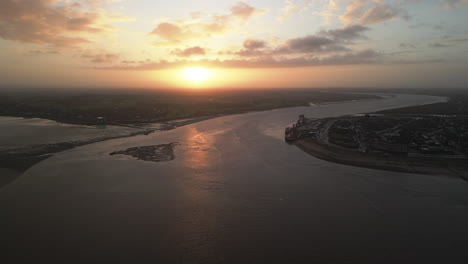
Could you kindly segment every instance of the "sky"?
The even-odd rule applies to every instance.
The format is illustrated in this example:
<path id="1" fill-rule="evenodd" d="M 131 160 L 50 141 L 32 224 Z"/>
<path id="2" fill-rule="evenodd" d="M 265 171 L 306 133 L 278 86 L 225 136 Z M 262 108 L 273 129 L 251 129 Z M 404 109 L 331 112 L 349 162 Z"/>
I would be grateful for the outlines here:
<path id="1" fill-rule="evenodd" d="M 244 1 L 192 0 L 0 0 L 0 87 L 33 87 L 148 88 L 317 88 L 336 87 L 405 88 L 451 88 L 468 86 L 468 0 L 248 0 Z"/>

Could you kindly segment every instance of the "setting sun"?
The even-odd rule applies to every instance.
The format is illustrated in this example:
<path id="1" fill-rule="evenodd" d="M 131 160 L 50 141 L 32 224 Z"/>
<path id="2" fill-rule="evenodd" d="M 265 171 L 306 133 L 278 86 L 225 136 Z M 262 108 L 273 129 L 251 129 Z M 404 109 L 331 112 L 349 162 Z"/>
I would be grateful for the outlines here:
<path id="1" fill-rule="evenodd" d="M 212 71 L 204 68 L 187 68 L 183 70 L 183 75 L 185 79 L 191 82 L 196 83 L 200 83 L 204 82 L 208 80 L 212 77 Z"/>

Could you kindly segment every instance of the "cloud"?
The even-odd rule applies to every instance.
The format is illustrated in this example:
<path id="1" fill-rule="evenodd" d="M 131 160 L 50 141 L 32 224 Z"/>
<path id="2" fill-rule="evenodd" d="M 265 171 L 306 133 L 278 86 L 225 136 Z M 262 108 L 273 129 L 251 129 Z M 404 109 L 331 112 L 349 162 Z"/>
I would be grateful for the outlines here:
<path id="1" fill-rule="evenodd" d="M 296 53 L 300 52 L 305 53 L 327 53 L 332 52 L 351 51 L 347 46 L 353 40 L 365 38 L 363 34 L 364 32 L 369 30 L 369 28 L 361 25 L 353 25 L 338 29 L 325 31 L 321 31 L 317 34 L 298 38 L 290 39 L 286 41 L 285 45 L 277 50 L 278 53 Z"/>
<path id="2" fill-rule="evenodd" d="M 400 43 L 399 47 L 403 49 L 413 49 L 417 48 L 414 44 L 408 43 Z"/>
<path id="3" fill-rule="evenodd" d="M 303 3 L 297 3 L 296 1 L 290 0 L 286 0 L 285 2 L 285 6 L 281 9 L 282 14 L 278 17 L 278 20 L 282 20 L 282 21 L 286 20 L 295 15 L 299 13 L 307 10 L 312 2 L 312 0 L 304 0 Z"/>
<path id="4" fill-rule="evenodd" d="M 448 43 L 451 43 L 456 44 L 463 43 L 461 44 L 468 42 L 468 39 L 450 39 L 445 41 Z"/>
<path id="5" fill-rule="evenodd" d="M 192 12 L 192 18 L 160 23 L 156 27 L 150 34 L 158 37 L 166 42 L 166 44 L 176 44 L 187 40 L 205 38 L 224 33 L 238 25 L 239 20 L 242 24 L 256 14 L 262 14 L 264 11 L 251 6 L 244 2 L 239 2 L 230 8 L 230 13 L 220 15 L 218 14 L 206 14 L 199 12 Z"/>
<path id="6" fill-rule="evenodd" d="M 445 6 L 449 8 L 456 8 L 461 6 L 465 4 L 465 5 L 468 4 L 468 0 L 445 0 Z"/>
<path id="7" fill-rule="evenodd" d="M 227 52 L 227 54 L 232 54 L 237 55 L 243 57 L 250 57 L 261 56 L 265 54 L 265 50 L 268 46 L 267 42 L 263 40 L 253 39 L 248 39 L 244 41 L 243 45 L 243 49 L 240 50 L 236 52 Z"/>
<path id="8" fill-rule="evenodd" d="M 100 64 L 108 63 L 112 63 L 118 60 L 120 56 L 116 54 L 108 53 L 85 53 L 81 54 L 81 57 L 86 59 L 93 63 Z"/>
<path id="9" fill-rule="evenodd" d="M 261 40 L 251 39 L 247 39 L 249 40 L 244 41 L 243 46 L 245 49 L 252 50 L 264 48 L 268 45 L 267 44 L 265 41 Z"/>
<path id="10" fill-rule="evenodd" d="M 198 23 L 188 23 L 184 21 L 178 21 L 173 23 L 169 22 L 160 23 L 149 35 L 154 35 L 167 42 L 165 44 L 177 44 L 189 40 L 193 39 L 206 38 L 216 34 L 221 34 L 227 31 L 229 27 L 229 19 L 224 16 L 212 16 L 211 21 L 208 23 L 196 22 Z"/>
<path id="11" fill-rule="evenodd" d="M 365 4 L 368 0 L 356 0 L 352 1 L 347 5 L 345 13 L 341 16 L 341 19 L 347 23 L 350 24 L 365 13 L 366 9 L 365 8 Z"/>
<path id="12" fill-rule="evenodd" d="M 452 46 L 459 44 L 466 44 L 468 41 L 468 39 L 441 39 L 443 40 L 433 42 L 429 44 L 429 47 L 438 48 L 444 48 Z"/>
<path id="13" fill-rule="evenodd" d="M 184 49 L 177 49 L 173 51 L 172 50 L 172 54 L 176 55 L 180 57 L 188 57 L 198 55 L 205 55 L 206 53 L 205 49 L 198 46 L 194 46 L 196 47 L 192 47 Z"/>
<path id="14" fill-rule="evenodd" d="M 67 25 L 67 29 L 71 31 L 78 31 L 97 32 L 102 32 L 103 30 L 102 28 L 94 27 L 94 22 L 99 18 L 96 16 L 92 17 L 86 17 L 72 18 L 68 20 Z"/>
<path id="15" fill-rule="evenodd" d="M 352 51 L 350 47 L 356 39 L 364 39 L 368 38 L 363 34 L 371 28 L 360 25 L 353 25 L 342 28 L 329 30 L 323 30 L 315 34 L 286 40 L 282 43 L 272 48 L 268 48 L 274 45 L 269 45 L 266 41 L 249 39 L 244 41 L 243 48 L 236 52 L 227 52 L 227 54 L 232 54 L 244 57 L 251 57 L 272 56 L 298 54 L 309 54 L 313 53 L 322 54 L 327 54 L 339 52 L 348 52 Z"/>
<path id="16" fill-rule="evenodd" d="M 370 49 L 365 50 L 354 52 L 348 52 L 341 54 L 337 54 L 323 57 L 315 56 L 279 57 L 281 58 L 264 57 L 248 60 L 230 60 L 218 62 L 217 66 L 237 68 L 275 68 L 298 67 L 306 67 L 326 65 L 346 65 L 369 64 L 382 63 L 382 54 Z"/>
<path id="17" fill-rule="evenodd" d="M 242 2 L 239 2 L 235 5 L 230 8 L 232 15 L 240 19 L 245 20 L 249 19 L 257 10 L 257 9 L 244 2 L 240 1 Z"/>
<path id="18" fill-rule="evenodd" d="M 344 28 L 325 31 L 321 31 L 319 34 L 326 36 L 328 36 L 334 38 L 335 40 L 346 41 L 358 39 L 362 39 L 367 38 L 362 34 L 365 32 L 371 29 L 367 27 L 357 24 L 358 25 L 353 25 L 344 27 Z"/>
<path id="19" fill-rule="evenodd" d="M 166 22 L 158 25 L 151 33 L 152 34 L 157 35 L 163 39 L 177 42 L 181 41 L 186 38 L 191 34 L 189 30 L 187 29 L 183 29 L 177 25 L 170 23 Z"/>
<path id="20" fill-rule="evenodd" d="M 345 23 L 349 25 L 355 23 L 366 24 L 366 25 L 379 23 L 394 19 L 398 17 L 401 17 L 406 20 L 410 20 L 410 15 L 404 9 L 385 3 L 381 0 L 353 0 L 347 5 L 346 9 L 341 18 Z"/>
<path id="21" fill-rule="evenodd" d="M 444 44 L 437 42 L 432 42 L 434 43 L 430 43 L 429 46 L 435 48 L 442 48 L 449 47 L 449 45 Z"/>
<path id="22" fill-rule="evenodd" d="M 410 17 L 406 14 L 403 14 L 403 10 L 384 4 L 378 4 L 367 11 L 359 20 L 360 23 L 365 24 L 374 24 L 382 22 L 396 18 L 396 17 L 401 14 L 406 18 Z"/>
<path id="23" fill-rule="evenodd" d="M 127 70 L 142 71 L 159 70 L 182 67 L 200 66 L 218 68 L 216 67 L 229 68 L 280 68 L 305 67 L 335 65 L 346 65 L 369 64 L 374 64 L 383 63 L 383 55 L 373 50 L 369 49 L 355 52 L 349 52 L 342 54 L 324 57 L 308 56 L 304 56 L 288 58 L 281 58 L 265 57 L 250 59 L 211 60 L 200 60 L 195 62 L 193 61 L 182 60 L 170 62 L 166 61 L 154 62 L 150 62 L 132 66 L 125 65 L 109 67 L 100 67 L 95 69 L 108 70 Z"/>
<path id="24" fill-rule="evenodd" d="M 110 69 L 134 70 L 154 70 L 178 67 L 200 66 L 211 67 L 250 68 L 293 67 L 302 67 L 322 65 L 340 65 L 370 63 L 382 63 L 383 59 L 383 54 L 370 49 L 358 51 L 352 49 L 355 40 L 368 38 L 364 35 L 371 28 L 361 25 L 353 25 L 341 28 L 328 30 L 322 30 L 315 34 L 301 37 L 288 39 L 279 44 L 268 43 L 267 41 L 258 39 L 248 39 L 244 41 L 241 49 L 237 51 L 218 52 L 222 59 L 206 60 L 192 60 L 186 59 L 171 61 L 149 62 L 127 65 L 129 64 L 112 67 Z M 176 49 L 172 53 L 180 57 L 189 57 L 193 55 L 205 55 L 205 50 L 197 46 L 184 49 Z M 101 69 L 109 69 L 108 67 L 100 68 Z"/>
<path id="25" fill-rule="evenodd" d="M 29 50 L 23 54 L 26 56 L 38 56 L 46 54 L 50 54 L 54 55 L 61 54 L 58 51 L 54 50 L 49 50 L 33 49 L 34 50 Z"/>
<path id="26" fill-rule="evenodd" d="M 103 22 L 105 15 L 102 10 L 95 8 L 103 1 L 94 1 L 74 2 L 55 0 L 3 0 L 0 4 L 0 37 L 7 40 L 29 43 L 44 44 L 57 47 L 76 47 L 82 44 L 91 42 L 86 36 L 90 34 L 98 34 L 112 29 L 113 27 Z"/>
<path id="27" fill-rule="evenodd" d="M 361 25 L 353 25 L 342 28 L 330 30 L 323 30 L 314 35 L 310 35 L 296 38 L 288 39 L 278 46 L 273 48 L 268 48 L 271 46 L 266 41 L 250 39 L 244 41 L 243 48 L 236 52 L 228 52 L 228 54 L 233 54 L 244 57 L 269 56 L 295 54 L 318 53 L 328 53 L 352 51 L 348 46 L 352 44 L 354 40 L 361 39 L 366 39 L 364 33 L 371 29 Z"/>
<path id="28" fill-rule="evenodd" d="M 345 51 L 350 50 L 344 46 L 339 42 L 335 41 L 330 38 L 312 35 L 308 36 L 299 38 L 291 39 L 287 41 L 285 46 L 280 49 L 279 52 L 286 53 L 298 52 L 307 53 L 315 53 L 319 52 L 321 53 L 326 52 Z"/>

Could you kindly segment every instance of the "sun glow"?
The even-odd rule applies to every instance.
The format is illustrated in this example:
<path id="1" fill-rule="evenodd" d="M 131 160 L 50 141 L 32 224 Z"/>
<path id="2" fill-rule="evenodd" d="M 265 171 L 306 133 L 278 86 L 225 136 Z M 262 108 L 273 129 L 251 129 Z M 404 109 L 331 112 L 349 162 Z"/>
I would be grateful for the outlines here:
<path id="1" fill-rule="evenodd" d="M 183 70 L 182 74 L 185 79 L 190 82 L 198 84 L 201 83 L 205 82 L 212 78 L 213 73 L 211 72 L 213 71 L 203 68 L 198 67 L 196 68 L 187 68 Z"/>

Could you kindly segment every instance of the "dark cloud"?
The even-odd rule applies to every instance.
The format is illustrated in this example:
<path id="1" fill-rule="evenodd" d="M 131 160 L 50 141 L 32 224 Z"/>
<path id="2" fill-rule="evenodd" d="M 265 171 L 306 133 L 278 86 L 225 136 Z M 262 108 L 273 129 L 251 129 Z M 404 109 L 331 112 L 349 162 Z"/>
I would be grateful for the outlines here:
<path id="1" fill-rule="evenodd" d="M 437 42 L 432 42 L 434 43 L 430 43 L 429 46 L 435 48 L 440 48 L 449 47 L 449 45 L 444 44 Z"/>
<path id="2" fill-rule="evenodd" d="M 417 47 L 413 44 L 409 43 L 400 43 L 399 47 L 403 49 L 414 49 Z"/>
<path id="3" fill-rule="evenodd" d="M 266 41 L 254 39 L 249 39 L 244 41 L 242 50 L 232 53 L 227 53 L 229 54 L 233 54 L 244 57 L 251 57 L 260 56 L 264 55 L 266 51 L 264 49 L 268 47 L 268 45 Z"/>
<path id="4" fill-rule="evenodd" d="M 361 39 L 366 38 L 364 32 L 369 30 L 369 28 L 361 25 L 353 25 L 338 29 L 330 30 L 326 31 L 322 31 L 315 35 L 292 39 L 287 40 L 283 46 L 276 50 L 276 53 L 326 53 L 335 52 L 350 51 L 350 48 L 346 46 L 350 44 L 352 40 Z"/>
<path id="5" fill-rule="evenodd" d="M 270 45 L 266 42 L 262 40 L 246 40 L 243 45 L 244 48 L 234 53 L 228 53 L 246 57 L 271 56 L 279 55 L 302 54 L 321 53 L 350 52 L 351 50 L 350 45 L 354 43 L 352 41 L 359 39 L 366 39 L 364 33 L 371 29 L 361 25 L 353 25 L 342 28 L 330 30 L 323 30 L 314 35 L 312 35 L 286 40 L 283 44 L 273 48 L 268 48 Z"/>
<path id="6" fill-rule="evenodd" d="M 249 40 L 245 40 L 243 44 L 243 47 L 248 50 L 252 50 L 264 48 L 268 45 L 267 44 L 265 41 L 261 40 L 251 39 L 247 39 Z"/>
<path id="7" fill-rule="evenodd" d="M 106 53 L 99 53 L 95 54 L 85 53 L 81 55 L 81 57 L 86 59 L 93 63 L 99 64 L 108 63 L 112 63 L 119 59 L 120 56 L 116 54 Z"/>
<path id="8" fill-rule="evenodd" d="M 371 29 L 367 27 L 358 24 L 356 25 L 352 25 L 341 29 L 337 29 L 325 31 L 320 32 L 319 34 L 333 38 L 333 39 L 342 41 L 360 39 L 367 38 L 362 34 L 365 32 Z"/>
<path id="9" fill-rule="evenodd" d="M 256 49 L 242 49 L 238 51 L 233 53 L 229 53 L 227 54 L 232 54 L 243 57 L 256 57 L 263 56 L 268 55 L 266 54 L 272 55 L 272 51 Z"/>
<path id="10" fill-rule="evenodd" d="M 334 39 L 330 38 L 313 35 L 299 38 L 291 39 L 286 42 L 286 45 L 278 50 L 279 53 L 318 53 L 342 51 L 348 51 L 349 49 L 343 45 L 340 41 L 335 41 Z"/>

